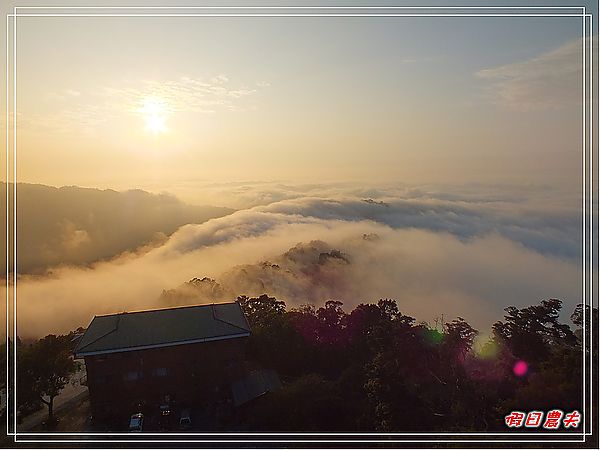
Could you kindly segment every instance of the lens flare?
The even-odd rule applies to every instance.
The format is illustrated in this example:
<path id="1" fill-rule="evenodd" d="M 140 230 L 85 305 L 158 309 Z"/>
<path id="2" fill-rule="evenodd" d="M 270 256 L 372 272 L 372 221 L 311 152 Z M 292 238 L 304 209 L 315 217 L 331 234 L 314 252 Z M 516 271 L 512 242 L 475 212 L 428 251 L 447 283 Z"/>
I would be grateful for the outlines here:
<path id="1" fill-rule="evenodd" d="M 430 345 L 436 345 L 441 344 L 444 338 L 444 334 L 439 331 L 435 329 L 427 329 L 424 333 L 424 337 L 426 342 Z"/>
<path id="2" fill-rule="evenodd" d="M 516 376 L 521 377 L 522 377 L 527 374 L 528 370 L 528 365 L 525 361 L 519 360 L 514 364 L 513 368 L 513 372 Z"/>

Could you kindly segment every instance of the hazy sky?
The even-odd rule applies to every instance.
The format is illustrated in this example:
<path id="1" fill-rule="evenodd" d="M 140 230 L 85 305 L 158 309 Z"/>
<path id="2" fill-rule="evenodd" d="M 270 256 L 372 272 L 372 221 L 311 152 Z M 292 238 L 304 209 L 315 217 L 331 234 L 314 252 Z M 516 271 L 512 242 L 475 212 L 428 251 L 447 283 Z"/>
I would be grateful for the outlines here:
<path id="1" fill-rule="evenodd" d="M 581 20 L 577 18 L 193 18 L 24 18 L 18 19 L 19 181 L 104 187 L 166 189 L 178 183 L 199 180 L 230 181 L 234 180 L 464 182 L 549 182 L 576 189 L 580 187 L 581 147 Z"/>
<path id="2" fill-rule="evenodd" d="M 163 289 L 174 288 L 194 277 L 211 276 L 243 292 L 255 292 L 235 276 L 248 263 L 272 291 L 293 305 L 305 300 L 309 279 L 297 284 L 262 273 L 261 260 L 279 261 L 288 249 L 319 239 L 355 258 L 350 270 L 332 273 L 343 281 L 313 295 L 315 300 L 343 297 L 349 304 L 385 297 L 399 298 L 404 308 L 427 320 L 437 313 L 461 314 L 486 330 L 508 304 L 524 306 L 552 296 L 564 300 L 569 312 L 581 299 L 581 157 L 582 33 L 580 17 L 480 18 L 187 17 L 183 18 L 21 17 L 18 28 L 18 182 L 172 192 L 189 203 L 229 206 L 241 211 L 203 223 L 192 222 L 140 249 L 138 240 L 107 255 L 96 252 L 142 219 L 133 209 L 123 208 L 125 217 L 106 224 L 119 203 L 99 199 L 116 193 L 81 190 L 82 201 L 72 202 L 51 221 L 45 211 L 53 205 L 46 197 L 32 197 L 30 215 L 21 217 L 21 255 L 39 253 L 22 228 L 30 224 L 32 233 L 48 239 L 38 244 L 60 262 L 104 260 L 90 267 L 52 267 L 52 277 L 25 277 L 19 285 L 22 313 L 30 333 L 63 330 L 85 324 L 93 314 L 155 305 Z M 69 190 L 51 190 L 58 205 L 67 203 Z M 378 245 L 363 237 L 377 235 Z"/>

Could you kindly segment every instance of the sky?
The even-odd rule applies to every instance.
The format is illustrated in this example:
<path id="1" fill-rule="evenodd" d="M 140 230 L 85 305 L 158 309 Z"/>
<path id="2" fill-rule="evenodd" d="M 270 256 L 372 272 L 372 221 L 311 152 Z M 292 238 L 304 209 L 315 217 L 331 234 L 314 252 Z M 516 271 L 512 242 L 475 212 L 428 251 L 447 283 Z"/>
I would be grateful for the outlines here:
<path id="1" fill-rule="evenodd" d="M 488 330 L 507 305 L 527 306 L 549 297 L 565 301 L 565 318 L 582 299 L 582 116 L 582 31 L 580 18 L 311 17 L 20 17 L 17 32 L 18 181 L 48 186 L 21 185 L 18 200 L 19 309 L 23 335 L 37 336 L 82 327 L 96 314 L 165 306 L 164 290 L 178 289 L 191 279 L 209 277 L 224 286 L 219 299 L 212 290 L 202 291 L 196 301 L 230 300 L 241 294 L 258 295 L 267 291 L 293 306 L 339 298 L 350 308 L 362 301 L 397 298 L 401 310 L 422 320 L 461 315 L 481 330 Z M 346 264 L 327 257 L 322 256 L 347 254 Z M 597 53 L 597 36 L 588 41 Z M 217 211 L 201 205 L 230 208 Z"/>
<path id="2" fill-rule="evenodd" d="M 20 17 L 18 36 L 19 181 L 49 184 L 178 191 L 178 182 L 205 181 L 274 180 L 309 182 L 355 181 L 538 183 L 550 180 L 572 190 L 580 187 L 581 147 L 581 21 L 577 18 L 214 18 L 108 18 Z"/>

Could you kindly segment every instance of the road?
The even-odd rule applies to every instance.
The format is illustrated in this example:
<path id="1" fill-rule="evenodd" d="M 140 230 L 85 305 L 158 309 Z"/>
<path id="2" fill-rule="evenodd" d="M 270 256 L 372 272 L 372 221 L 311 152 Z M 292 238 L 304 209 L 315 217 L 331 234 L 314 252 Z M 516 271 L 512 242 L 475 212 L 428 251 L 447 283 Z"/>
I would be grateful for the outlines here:
<path id="1" fill-rule="evenodd" d="M 83 369 L 73 375 L 66 386 L 54 400 L 54 413 L 56 414 L 73 404 L 88 396 L 88 390 L 86 385 L 82 384 L 82 380 L 85 380 L 86 374 L 85 369 Z M 24 418 L 18 426 L 18 431 L 29 431 L 42 423 L 48 416 L 48 407 L 44 404 L 42 409 Z"/>

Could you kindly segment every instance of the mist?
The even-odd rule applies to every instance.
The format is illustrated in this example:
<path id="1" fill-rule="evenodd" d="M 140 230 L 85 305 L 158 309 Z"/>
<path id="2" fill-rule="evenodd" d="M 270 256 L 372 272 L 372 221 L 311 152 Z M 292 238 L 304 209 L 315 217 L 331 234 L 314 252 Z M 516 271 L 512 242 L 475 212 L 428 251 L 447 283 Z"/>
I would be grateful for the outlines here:
<path id="1" fill-rule="evenodd" d="M 50 333 L 61 333 L 89 324 L 94 315 L 151 308 L 229 300 L 241 295 L 274 295 L 291 307 L 308 303 L 319 304 L 330 299 L 342 300 L 348 310 L 360 303 L 386 298 L 396 299 L 401 311 L 424 321 L 461 316 L 484 332 L 501 316 L 506 305 L 527 306 L 545 298 L 559 298 L 565 302 L 565 314 L 569 314 L 581 298 L 581 264 L 577 234 L 578 217 L 565 198 L 547 198 L 539 190 L 537 201 L 515 197 L 514 192 L 475 198 L 465 193 L 442 196 L 407 194 L 389 190 L 369 191 L 369 197 L 347 191 L 332 193 L 326 197 L 291 195 L 286 199 L 242 210 L 198 224 L 185 224 L 162 243 L 141 254 L 127 253 L 113 259 L 79 267 L 58 266 L 52 269 L 52 276 L 21 276 L 18 280 L 18 335 L 38 336 Z"/>
<path id="2" fill-rule="evenodd" d="M 211 218 L 223 216 L 232 212 L 229 208 L 189 205 L 168 194 L 153 194 L 140 190 L 133 190 L 122 192 L 68 186 L 59 188 L 34 184 L 17 183 L 18 274 L 44 274 L 61 265 L 88 265 L 98 261 L 113 258 L 125 252 L 143 252 L 152 247 L 164 243 L 170 235 L 182 225 L 190 223 L 201 223 Z M 0 196 L 6 198 L 6 183 L 1 183 Z M 9 184 L 10 201 L 12 205 L 13 185 Z M 4 241 L 0 250 L 4 253 L 6 249 Z M 0 273 L 6 273 L 4 264 Z"/>

